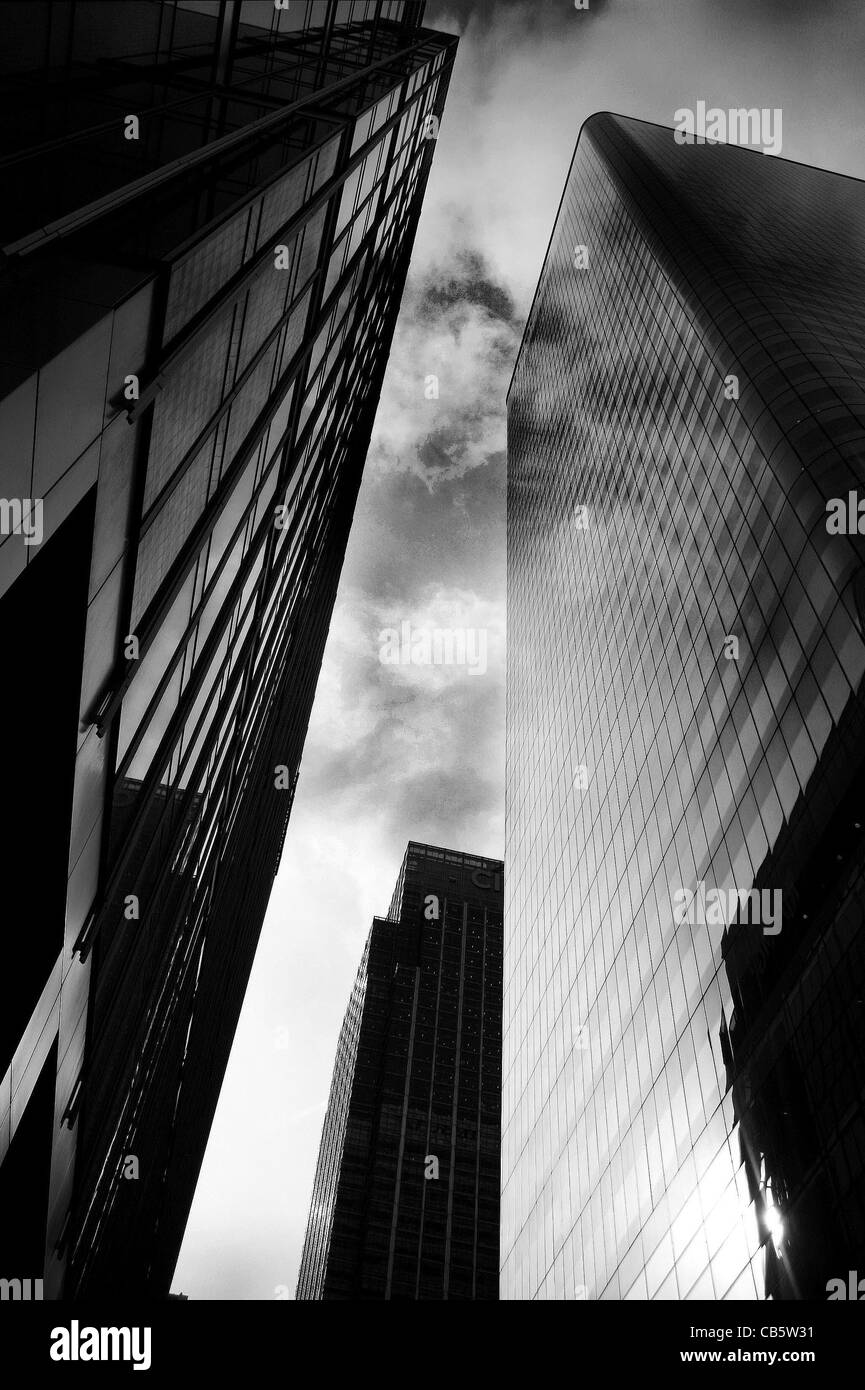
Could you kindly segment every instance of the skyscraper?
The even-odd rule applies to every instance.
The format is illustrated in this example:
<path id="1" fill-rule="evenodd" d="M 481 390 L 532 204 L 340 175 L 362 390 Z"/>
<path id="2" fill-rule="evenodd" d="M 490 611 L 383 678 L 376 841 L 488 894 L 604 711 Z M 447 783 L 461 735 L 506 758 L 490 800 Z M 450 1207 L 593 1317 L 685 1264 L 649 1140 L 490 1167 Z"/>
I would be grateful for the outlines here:
<path id="1" fill-rule="evenodd" d="M 114 1288 L 160 1296 L 169 1286 L 282 845 L 338 578 L 456 45 L 422 26 L 423 4 L 392 0 L 314 0 L 304 3 L 57 0 L 0 6 L 2 128 L 0 462 L 0 635 L 9 672 L 0 697 L 6 732 L 5 953 L 0 1031 L 0 1246 L 4 1276 L 45 1276 L 46 1296 L 98 1295 Z"/>
<path id="2" fill-rule="evenodd" d="M 863 540 L 849 516 L 865 480 L 865 184 L 748 149 L 676 140 L 673 130 L 600 113 L 581 132 L 509 392 L 509 629 L 503 1141 L 503 1298 L 817 1298 L 865 1263 L 865 943 Z"/>
<path id="3" fill-rule="evenodd" d="M 363 1299 L 480 1300 L 498 1298 L 501 1060 L 502 916 L 502 863 L 409 841 L 387 919 L 374 919 L 341 1031 L 318 1160 L 297 1290 L 298 1299 Z"/>

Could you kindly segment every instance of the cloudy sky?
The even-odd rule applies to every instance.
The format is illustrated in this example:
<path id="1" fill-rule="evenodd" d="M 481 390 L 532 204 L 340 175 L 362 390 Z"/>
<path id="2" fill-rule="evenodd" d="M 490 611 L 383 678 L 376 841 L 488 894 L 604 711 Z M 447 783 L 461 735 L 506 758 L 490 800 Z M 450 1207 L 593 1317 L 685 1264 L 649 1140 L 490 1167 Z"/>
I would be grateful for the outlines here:
<path id="1" fill-rule="evenodd" d="M 293 1296 L 337 1035 L 372 915 L 385 913 L 408 838 L 498 857 L 503 851 L 505 392 L 580 126 L 591 112 L 606 109 L 671 125 L 679 106 L 776 107 L 783 111 L 783 156 L 865 178 L 865 6 L 858 0 L 592 0 L 586 12 L 567 0 L 427 0 L 427 24 L 462 36 L 320 680 L 289 831 L 173 1287 L 195 1298 L 268 1299 Z M 486 669 L 381 665 L 378 635 L 401 624 L 482 629 L 489 633 Z M 428 399 L 425 382 L 439 379 L 438 399 Z"/>

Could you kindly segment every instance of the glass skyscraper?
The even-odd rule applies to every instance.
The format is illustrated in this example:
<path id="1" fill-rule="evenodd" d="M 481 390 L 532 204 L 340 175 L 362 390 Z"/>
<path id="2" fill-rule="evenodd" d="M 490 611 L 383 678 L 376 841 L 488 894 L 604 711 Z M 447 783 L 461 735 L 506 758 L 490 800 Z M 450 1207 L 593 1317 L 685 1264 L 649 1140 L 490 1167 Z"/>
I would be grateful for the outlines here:
<path id="1" fill-rule="evenodd" d="M 298 1300 L 489 1300 L 498 1298 L 502 991 L 502 862 L 409 841 L 387 918 L 374 920 L 341 1031 L 317 1166 L 297 1290 Z"/>
<path id="2" fill-rule="evenodd" d="M 47 1296 L 168 1291 L 283 841 L 335 592 L 457 41 L 422 28 L 423 5 L 396 0 L 297 0 L 293 3 L 56 0 L 0 6 L 0 103 L 2 110 L 0 257 L 0 637 L 10 677 L 3 682 L 6 919 L 0 1039 L 0 1274 L 44 1278 Z"/>
<path id="3" fill-rule="evenodd" d="M 508 575 L 509 631 L 503 1103 L 502 1298 L 617 1299 L 827 1298 L 827 1282 L 865 1268 L 865 789 L 863 540 L 855 516 L 865 474 L 865 184 L 722 143 L 678 144 L 672 130 L 602 113 L 583 125 L 509 392 Z"/>

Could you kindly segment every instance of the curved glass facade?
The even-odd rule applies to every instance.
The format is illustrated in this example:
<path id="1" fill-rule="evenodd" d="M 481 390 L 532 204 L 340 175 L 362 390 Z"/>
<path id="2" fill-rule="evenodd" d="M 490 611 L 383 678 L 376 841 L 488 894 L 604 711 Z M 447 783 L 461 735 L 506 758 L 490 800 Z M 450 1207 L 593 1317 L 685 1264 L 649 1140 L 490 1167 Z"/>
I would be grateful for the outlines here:
<path id="1" fill-rule="evenodd" d="M 509 622 L 503 1144 L 502 1298 L 826 1298 L 826 1283 L 865 1260 L 865 1018 L 862 674 L 862 538 L 827 529 L 827 505 L 865 483 L 865 184 L 728 145 L 677 145 L 673 131 L 602 113 L 582 129 L 509 393 L 508 574 Z"/>

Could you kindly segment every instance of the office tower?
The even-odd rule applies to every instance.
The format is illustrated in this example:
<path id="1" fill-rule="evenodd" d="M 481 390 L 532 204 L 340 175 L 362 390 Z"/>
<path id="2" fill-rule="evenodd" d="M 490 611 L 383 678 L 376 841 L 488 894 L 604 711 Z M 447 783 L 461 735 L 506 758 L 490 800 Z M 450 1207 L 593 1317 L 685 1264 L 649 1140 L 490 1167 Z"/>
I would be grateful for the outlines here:
<path id="1" fill-rule="evenodd" d="M 827 1297 L 827 1281 L 865 1267 L 865 936 L 863 932 L 863 540 L 834 532 L 834 502 L 861 487 L 865 416 L 865 184 L 718 142 L 677 144 L 673 131 L 603 113 L 583 125 L 509 392 L 509 627 L 503 1144 L 502 1297 L 684 1299 Z"/>
<path id="2" fill-rule="evenodd" d="M 104 1294 L 167 1293 L 287 824 L 336 587 L 456 42 L 421 27 L 423 4 L 368 0 L 267 3 L 57 2 L 0 6 L 3 129 L 0 296 L 2 330 L 0 626 L 8 672 L 1 695 L 7 739 L 6 923 L 0 1079 L 0 1249 L 4 1275 L 45 1275 L 46 1297 Z"/>
<path id="3" fill-rule="evenodd" d="M 502 927 L 502 863 L 409 841 L 387 918 L 373 921 L 340 1034 L 328 1106 L 326 1112 L 297 1287 L 297 1299 L 495 1300 L 498 1296 L 501 1079 Z"/>

